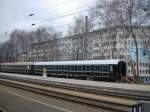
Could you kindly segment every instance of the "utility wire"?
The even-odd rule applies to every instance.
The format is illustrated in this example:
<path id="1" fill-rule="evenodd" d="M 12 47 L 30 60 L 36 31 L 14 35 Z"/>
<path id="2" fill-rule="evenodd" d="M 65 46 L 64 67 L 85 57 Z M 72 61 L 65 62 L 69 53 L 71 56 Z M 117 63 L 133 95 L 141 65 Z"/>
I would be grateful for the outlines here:
<path id="1" fill-rule="evenodd" d="M 84 7 L 82 6 L 86 6 L 86 8 L 88 4 L 92 3 L 94 2 L 89 1 L 91 2 L 86 2 L 86 3 L 79 6 L 73 9 L 66 11 L 61 14 L 63 14 L 74 11 L 78 10 L 82 8 Z M 35 14 L 31 14 L 28 16 L 35 16 Z M 90 7 L 92 7 L 91 5 Z M 42 17 L 41 19 L 43 19 Z M 43 14 L 42 13 L 42 15 L 43 15 Z M 40 18 L 39 17 L 39 19 L 40 19 Z"/>
<path id="2" fill-rule="evenodd" d="M 53 8 L 57 6 L 57 7 L 63 4 L 68 3 L 69 3 L 70 0 L 68 0 L 64 2 L 56 5 L 54 6 L 53 7 Z M 76 10 L 83 7 L 79 6 L 78 7 L 65 12 L 63 14 Z M 71 14 L 68 14 L 64 15 L 64 17 L 67 17 L 67 15 L 70 16 L 77 13 L 80 13 L 80 11 L 77 11 L 79 12 L 75 12 Z M 49 20 L 38 21 L 40 22 L 34 23 L 33 24 L 33 25 L 39 23 L 43 23 L 41 22 L 45 21 L 45 22 L 52 19 L 47 19 Z M 16 28 L 9 25 L 4 25 L 7 26 L 9 28 L 15 29 Z M 51 20 L 57 19 L 57 17 L 53 17 L 55 18 L 51 18 L 53 19 Z M 62 18 L 61 17 L 61 16 L 60 15 L 58 19 Z M 89 4 L 90 3 L 87 3 L 83 5 Z M 85 10 L 86 13 L 88 10 L 87 11 Z M 84 12 L 84 11 L 82 11 L 81 12 L 83 12 Z M 73 1 L 74 1 L 75 0 L 73 0 Z M 51 6 L 51 8 L 52 8 L 52 7 Z M 36 14 L 37 14 L 37 13 L 36 12 Z M 31 13 L 31 15 L 32 15 L 32 14 Z M 62 17 L 63 18 L 63 15 Z"/>
<path id="3" fill-rule="evenodd" d="M 32 23 L 36 25 L 39 24 L 44 23 L 48 21 L 54 21 L 58 19 L 64 18 L 75 14 L 86 12 L 90 10 L 99 9 L 97 8 L 90 8 L 85 10 L 79 11 L 78 11 L 71 13 L 60 16 L 48 19 L 34 23 Z M 15 27 L 12 27 L 9 25 L 4 25 L 7 26 L 9 29 L 11 27 L 13 29 L 15 29 Z M 66 25 L 72 24 L 70 23 L 68 24 L 63 24 Z M 59 27 L 59 25 L 56 26 L 57 27 Z M 64 25 L 60 25 L 61 26 L 63 26 Z M 68 10 L 67 12 L 69 12 Z M 66 12 L 65 11 L 65 13 L 66 13 Z"/>
<path id="4" fill-rule="evenodd" d="M 86 12 L 90 10 L 99 9 L 97 7 L 95 8 L 90 8 L 85 10 L 73 12 L 68 14 L 65 13 L 72 11 L 76 9 L 79 9 L 79 7 L 76 8 L 69 11 L 66 11 L 64 14 L 64 15 L 52 18 L 41 21 L 34 23 L 35 24 L 40 24 L 48 21 L 52 21 L 63 18 L 73 15 L 80 13 Z M 11 25 L 7 25 L 9 28 L 10 26 Z M 16 27 L 10 27 L 13 28 L 14 29 Z M 67 25 L 67 24 L 66 23 L 66 25 Z M 61 24 L 61 26 L 62 26 L 62 25 Z M 58 25 L 58 27 L 59 27 L 59 26 Z"/>
<path id="5" fill-rule="evenodd" d="M 72 1 L 68 0 L 66 1 L 65 1 L 61 3 L 57 4 L 46 9 L 47 10 L 48 10 L 61 6 L 68 4 L 69 4 L 76 1 L 77 0 L 70 0 Z M 43 11 L 39 12 L 37 12 L 33 14 L 33 13 L 28 16 L 32 16 L 36 14 L 36 15 L 42 13 Z"/>
<path id="6" fill-rule="evenodd" d="M 97 7 L 95 8 L 90 8 L 85 10 L 79 11 L 78 11 L 71 13 L 60 16 L 52 18 L 51 18 L 44 20 L 34 23 L 34 25 L 44 23 L 48 21 L 54 21 L 55 20 L 64 18 L 70 16 L 81 13 L 86 12 L 91 10 L 98 9 Z"/>
<path id="7" fill-rule="evenodd" d="M 73 23 L 75 22 L 71 22 L 69 23 L 61 24 L 56 26 L 50 25 L 55 28 L 59 27 L 59 28 L 71 25 L 75 24 Z M 93 25 L 98 25 L 97 24 L 97 23 L 93 23 Z M 97 27 L 98 26 L 96 26 L 96 27 Z"/>

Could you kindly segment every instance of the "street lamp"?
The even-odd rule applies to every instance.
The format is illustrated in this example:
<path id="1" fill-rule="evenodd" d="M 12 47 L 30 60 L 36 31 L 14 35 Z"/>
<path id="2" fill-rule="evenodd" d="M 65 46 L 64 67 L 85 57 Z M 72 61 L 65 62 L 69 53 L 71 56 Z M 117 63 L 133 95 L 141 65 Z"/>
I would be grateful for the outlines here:
<path id="1" fill-rule="evenodd" d="M 34 23 L 30 25 L 34 26 L 37 25 L 35 24 L 37 23 Z"/>
<path id="2" fill-rule="evenodd" d="M 28 15 L 31 16 L 36 15 L 32 13 L 30 14 Z"/>

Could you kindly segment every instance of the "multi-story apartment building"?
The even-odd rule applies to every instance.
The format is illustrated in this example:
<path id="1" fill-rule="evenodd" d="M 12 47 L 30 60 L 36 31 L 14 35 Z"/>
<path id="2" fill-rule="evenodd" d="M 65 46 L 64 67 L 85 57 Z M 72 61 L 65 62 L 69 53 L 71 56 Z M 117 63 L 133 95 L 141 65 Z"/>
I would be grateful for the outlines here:
<path id="1" fill-rule="evenodd" d="M 82 34 L 74 35 L 61 38 L 58 38 L 54 40 L 45 41 L 33 44 L 29 52 L 28 53 L 28 61 L 46 61 L 67 60 L 81 60 L 88 59 L 86 60 L 106 59 L 121 59 L 127 62 L 128 70 L 127 68 L 127 73 L 130 77 L 135 71 L 136 61 L 136 50 L 134 40 L 129 32 L 126 28 L 119 27 L 113 28 L 105 28 Z M 140 76 L 141 78 L 145 77 L 144 81 L 145 80 L 149 80 L 150 82 L 150 27 L 146 27 L 142 26 L 144 27 L 134 27 L 134 33 L 138 44 L 139 58 L 139 70 Z"/>

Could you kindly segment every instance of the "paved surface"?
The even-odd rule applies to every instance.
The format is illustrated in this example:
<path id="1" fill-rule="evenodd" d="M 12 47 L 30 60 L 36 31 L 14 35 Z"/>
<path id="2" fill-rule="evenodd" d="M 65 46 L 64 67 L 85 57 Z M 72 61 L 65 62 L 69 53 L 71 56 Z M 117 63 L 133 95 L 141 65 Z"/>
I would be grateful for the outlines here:
<path id="1" fill-rule="evenodd" d="M 2 109 L 6 111 L 7 112 L 109 112 L 109 111 L 99 108 L 88 106 L 90 105 L 83 105 L 73 102 L 67 101 L 60 99 L 47 96 L 42 95 L 27 91 L 11 87 L 3 85 L 0 85 L 0 109 Z"/>
<path id="2" fill-rule="evenodd" d="M 48 77 L 34 76 L 19 74 L 14 74 L 4 73 L 0 73 L 0 75 L 4 75 L 8 76 L 12 75 L 10 76 L 15 76 L 23 78 L 28 78 L 41 80 L 46 81 L 51 81 L 61 83 L 73 84 L 77 84 L 82 86 L 86 86 L 101 87 L 106 87 L 115 88 L 122 89 L 137 90 L 150 92 L 150 85 L 145 85 L 129 84 L 119 83 L 103 82 L 98 81 L 78 80 L 70 79 L 56 78 Z"/>

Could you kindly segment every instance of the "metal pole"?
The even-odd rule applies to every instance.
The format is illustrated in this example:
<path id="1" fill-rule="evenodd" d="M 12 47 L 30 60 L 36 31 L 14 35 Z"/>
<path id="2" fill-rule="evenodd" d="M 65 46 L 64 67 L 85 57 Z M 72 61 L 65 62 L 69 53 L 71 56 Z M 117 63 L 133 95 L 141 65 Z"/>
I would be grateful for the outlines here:
<path id="1" fill-rule="evenodd" d="M 88 26 L 88 16 L 85 16 L 85 31 L 83 39 L 83 46 L 84 50 L 83 57 L 84 60 L 87 60 L 87 40 Z"/>

